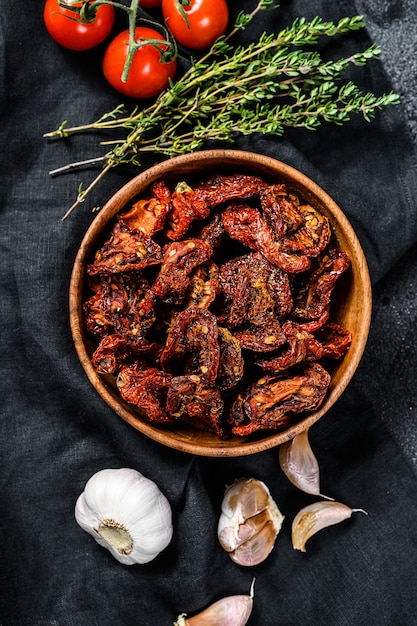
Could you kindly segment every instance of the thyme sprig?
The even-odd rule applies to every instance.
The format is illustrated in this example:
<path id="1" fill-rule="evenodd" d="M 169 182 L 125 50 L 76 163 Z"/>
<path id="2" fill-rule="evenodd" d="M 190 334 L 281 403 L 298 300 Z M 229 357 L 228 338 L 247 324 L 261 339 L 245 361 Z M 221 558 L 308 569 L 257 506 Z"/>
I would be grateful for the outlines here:
<path id="1" fill-rule="evenodd" d="M 137 108 L 128 115 L 121 105 L 90 124 L 68 128 L 66 121 L 45 137 L 64 137 L 87 130 L 122 130 L 126 137 L 100 142 L 109 149 L 100 157 L 69 164 L 50 173 L 55 174 L 93 163 L 102 163 L 102 169 L 85 190 L 81 185 L 76 200 L 64 216 L 63 220 L 80 204 L 109 170 L 123 163 L 141 166 L 141 153 L 150 152 L 170 157 L 201 149 L 208 140 L 232 143 L 237 135 L 266 134 L 281 137 L 286 127 L 301 127 L 312 130 L 317 129 L 324 121 L 340 125 L 349 121 L 353 113 L 361 113 L 366 120 L 371 120 L 377 109 L 399 103 L 399 97 L 392 92 L 378 96 L 371 93 L 364 93 L 352 82 L 341 83 L 342 74 L 352 65 L 362 66 L 380 54 L 379 46 L 372 45 L 364 51 L 333 61 L 324 61 L 319 52 L 311 49 L 322 36 L 331 37 L 364 28 L 362 16 L 345 17 L 336 23 L 323 21 L 319 16 L 310 21 L 300 18 L 277 34 L 262 34 L 259 39 L 245 46 L 231 46 L 230 39 L 236 32 L 245 28 L 259 11 L 273 8 L 273 0 L 260 0 L 252 13 L 240 13 L 231 32 L 217 40 L 207 54 L 192 63 L 187 72 L 163 92 L 154 103 L 143 109 Z"/>

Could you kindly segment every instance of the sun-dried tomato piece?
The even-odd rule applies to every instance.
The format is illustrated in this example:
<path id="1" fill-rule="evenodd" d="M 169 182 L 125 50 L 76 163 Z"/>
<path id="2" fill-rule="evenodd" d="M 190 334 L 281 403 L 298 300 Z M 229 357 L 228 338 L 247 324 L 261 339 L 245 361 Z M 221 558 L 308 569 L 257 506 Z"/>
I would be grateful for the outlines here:
<path id="1" fill-rule="evenodd" d="M 268 273 L 268 269 L 260 258 L 258 263 L 252 256 L 252 263 L 247 267 L 246 294 L 242 293 L 242 297 L 246 299 L 247 305 L 245 319 L 251 324 L 258 326 L 265 326 L 273 321 L 275 313 L 275 301 L 269 287 L 269 282 L 270 276 Z"/>
<path id="2" fill-rule="evenodd" d="M 210 386 L 214 386 L 219 366 L 220 354 L 217 320 L 209 310 L 188 308 L 178 313 L 168 335 L 160 360 L 161 365 L 165 370 L 188 374 L 198 375 L 204 383 Z"/>
<path id="3" fill-rule="evenodd" d="M 289 420 L 296 414 L 318 408 L 323 401 L 330 383 L 330 376 L 320 364 L 314 363 L 308 365 L 297 374 L 267 374 L 252 385 L 241 403 L 241 410 L 246 418 L 246 423 L 241 420 L 239 424 L 232 427 L 232 434 L 246 435 L 260 429 L 281 429 L 289 425 Z"/>
<path id="4" fill-rule="evenodd" d="M 240 381 L 244 372 L 244 361 L 242 355 L 240 342 L 232 334 L 227 328 L 218 326 L 218 337 L 220 349 L 220 357 L 216 385 L 221 391 L 228 391 L 234 388 Z"/>
<path id="5" fill-rule="evenodd" d="M 162 254 L 160 246 L 156 243 L 147 235 L 140 231 L 131 231 L 128 226 L 121 222 L 117 222 L 112 231 L 110 237 L 96 253 L 93 263 L 87 266 L 87 271 L 89 275 L 103 274 L 109 274 L 134 270 L 140 270 L 151 265 L 160 264 L 162 259 Z"/>
<path id="6" fill-rule="evenodd" d="M 326 324 L 317 331 L 315 336 L 306 330 L 305 325 L 287 321 L 282 328 L 283 333 L 286 338 L 286 345 L 281 353 L 271 358 L 267 358 L 259 359 L 257 364 L 261 366 L 263 370 L 276 372 L 281 371 L 297 364 L 303 361 L 318 361 L 324 358 L 338 359 L 344 355 L 350 346 L 352 336 L 351 332 L 343 329 L 340 325 L 333 323 Z"/>
<path id="7" fill-rule="evenodd" d="M 220 265 L 219 270 L 219 278 L 222 289 L 227 297 L 233 298 L 237 287 L 239 274 L 242 268 L 244 269 L 247 264 L 248 264 L 250 255 L 244 255 L 238 256 Z"/>
<path id="8" fill-rule="evenodd" d="M 248 350 L 261 353 L 274 351 L 284 344 L 287 340 L 286 335 L 283 333 L 281 325 L 277 320 L 273 320 L 268 325 L 264 327 L 252 325 L 240 328 L 234 332 L 236 339 L 238 339 L 242 347 Z"/>
<path id="9" fill-rule="evenodd" d="M 93 354 L 91 361 L 97 372 L 104 374 L 115 374 L 123 365 L 139 358 L 149 358 L 156 361 L 161 353 L 161 346 L 155 342 L 150 342 L 144 338 L 136 338 L 134 341 L 126 335 L 115 334 L 103 336 L 103 338 Z"/>
<path id="10" fill-rule="evenodd" d="M 217 389 L 206 386 L 199 376 L 193 375 L 173 377 L 170 386 L 168 390 L 166 402 L 166 409 L 170 416 L 176 419 L 183 421 L 200 430 L 213 432 L 219 437 L 223 439 L 225 435 L 222 423 L 222 416 L 224 405 L 220 391 Z"/>
<path id="11" fill-rule="evenodd" d="M 282 333 L 284 337 L 283 349 L 280 354 L 273 357 L 260 359 L 257 363 L 261 366 L 263 370 L 276 372 L 281 371 L 305 361 L 315 361 L 320 360 L 323 356 L 323 347 L 319 341 L 310 333 L 305 330 L 299 325 L 290 321 L 286 321 L 282 327 Z"/>
<path id="12" fill-rule="evenodd" d="M 234 328 L 244 323 L 246 316 L 251 294 L 249 284 L 249 278 L 244 271 L 239 273 L 237 279 L 236 288 L 230 308 L 227 320 L 230 328 Z"/>
<path id="13" fill-rule="evenodd" d="M 171 208 L 171 192 L 166 182 L 162 180 L 157 180 L 151 187 L 151 191 L 152 195 L 156 198 L 163 207 L 161 211 L 165 216 Z"/>
<path id="14" fill-rule="evenodd" d="M 246 306 L 246 298 L 240 300 L 240 296 L 243 287 L 246 287 L 247 283 L 245 279 L 245 268 L 249 261 L 249 255 L 244 255 L 232 259 L 222 264 L 219 268 L 219 280 L 222 291 L 224 303 L 224 307 L 227 312 L 226 316 L 222 316 L 227 322 L 228 326 L 232 327 L 240 325 L 245 320 Z"/>
<path id="15" fill-rule="evenodd" d="M 245 388 L 242 386 L 234 395 L 226 416 L 226 423 L 231 433 L 232 432 L 232 428 L 237 431 L 241 427 L 246 427 L 249 423 L 243 406 L 244 400 L 246 393 Z M 239 432 L 235 433 L 239 435 Z"/>
<path id="16" fill-rule="evenodd" d="M 123 223 L 130 231 L 139 231 L 150 236 L 163 229 L 165 223 L 165 219 L 171 208 L 171 194 L 169 189 L 164 181 L 158 181 L 151 186 L 151 197 L 140 199 L 132 205 L 131 209 L 119 216 L 119 221 Z"/>
<path id="17" fill-rule="evenodd" d="M 329 222 L 327 218 L 308 204 L 300 204 L 298 198 L 288 194 L 284 185 L 272 185 L 261 191 L 260 197 L 263 214 L 267 222 L 271 226 L 276 238 L 280 240 L 283 250 L 287 252 L 295 252 L 311 256 L 316 256 L 326 248 L 330 241 L 331 233 Z"/>
<path id="18" fill-rule="evenodd" d="M 290 426 L 293 420 L 290 414 L 285 412 L 279 413 L 277 410 L 276 415 L 271 414 L 270 419 L 274 423 L 270 427 L 265 419 L 265 427 L 262 420 L 249 420 L 248 416 L 245 409 L 245 404 L 246 392 L 243 391 L 238 393 L 230 407 L 228 414 L 226 418 L 226 422 L 231 434 L 241 436 L 247 436 L 259 430 L 271 428 L 275 430 L 282 430 Z"/>
<path id="19" fill-rule="evenodd" d="M 293 232 L 283 238 L 283 246 L 285 250 L 299 252 L 311 256 L 316 256 L 326 248 L 330 241 L 331 233 L 329 222 L 327 218 L 308 204 L 299 206 L 299 212 L 302 218 L 302 224 Z"/>
<path id="20" fill-rule="evenodd" d="M 128 402 L 134 405 L 146 413 L 146 415 L 151 422 L 157 422 L 163 424 L 171 423 L 176 420 L 166 412 L 165 407 L 166 396 L 171 382 L 172 376 L 155 368 L 142 369 L 134 366 L 130 366 L 122 369 L 119 373 L 116 382 L 117 386 L 122 397 Z"/>
<path id="21" fill-rule="evenodd" d="M 209 259 L 212 254 L 212 250 L 209 244 L 195 238 L 169 244 L 163 249 L 163 261 L 159 273 L 152 286 L 152 290 L 153 294 L 161 298 L 164 302 L 178 304 L 183 300 L 186 291 L 189 287 L 191 281 L 189 276 L 194 269 Z"/>
<path id="22" fill-rule="evenodd" d="M 211 208 L 215 207 L 223 203 L 236 199 L 246 199 L 259 197 L 259 191 L 267 185 L 261 178 L 255 176 L 240 174 L 233 174 L 231 175 L 218 175 L 211 178 L 195 187 L 194 190 L 199 197 Z"/>
<path id="23" fill-rule="evenodd" d="M 314 320 L 304 321 L 297 320 L 297 323 L 300 328 L 310 333 L 314 333 L 319 329 L 325 324 L 326 324 L 329 318 L 330 312 L 330 305 L 325 306 L 321 314 L 318 318 Z"/>
<path id="24" fill-rule="evenodd" d="M 286 318 L 292 307 L 292 297 L 290 281 L 287 273 L 273 265 L 259 253 L 250 253 L 224 263 L 220 268 L 219 279 L 226 297 L 226 302 L 229 301 L 228 308 L 228 323 L 231 328 L 237 327 L 246 322 L 252 325 L 264 326 L 270 324 L 276 319 Z"/>
<path id="25" fill-rule="evenodd" d="M 198 236 L 199 238 L 208 243 L 211 247 L 213 251 L 213 256 L 221 252 L 222 247 L 224 239 L 225 231 L 224 226 L 222 221 L 222 217 L 220 213 L 215 213 L 207 224 L 205 224 Z"/>
<path id="26" fill-rule="evenodd" d="M 187 295 L 187 306 L 191 308 L 201 308 L 208 309 L 221 290 L 219 279 L 219 271 L 217 265 L 211 261 L 200 266 L 194 271 L 190 277 L 190 286 Z"/>
<path id="27" fill-rule="evenodd" d="M 328 307 L 336 282 L 347 269 L 350 265 L 350 260 L 347 254 L 334 248 L 330 248 L 318 258 L 316 265 L 308 275 L 301 277 L 299 286 L 294 298 L 294 304 L 292 315 L 303 320 L 315 320 L 321 317 L 325 309 Z"/>
<path id="28" fill-rule="evenodd" d="M 302 218 L 299 212 L 299 200 L 296 196 L 288 194 L 287 187 L 283 184 L 268 186 L 261 190 L 260 195 L 261 206 L 263 215 L 277 238 L 281 238 L 297 229 L 302 223 Z"/>
<path id="29" fill-rule="evenodd" d="M 133 336 L 145 336 L 155 322 L 155 298 L 152 293 L 146 279 L 136 272 L 130 272 L 111 275 L 99 275 L 97 283 L 94 288 L 95 292 L 84 304 L 84 316 L 87 329 L 93 334 L 100 335 L 114 332 Z"/>
<path id="30" fill-rule="evenodd" d="M 203 219 L 208 217 L 210 210 L 207 204 L 202 197 L 185 182 L 181 182 L 176 185 L 171 197 L 172 205 L 172 209 L 169 215 L 169 228 L 165 231 L 168 238 L 175 241 L 182 239 L 187 232 L 192 222 L 196 219 Z"/>
<path id="31" fill-rule="evenodd" d="M 225 229 L 231 238 L 239 241 L 253 250 L 258 251 L 274 265 L 289 273 L 305 272 L 310 266 L 310 258 L 304 255 L 292 254 L 284 251 L 280 242 L 274 236 L 273 232 L 264 219 L 258 210 L 247 205 L 242 205 L 232 204 L 223 212 L 222 217 Z"/>
<path id="32" fill-rule="evenodd" d="M 275 317 L 281 320 L 286 318 L 291 312 L 293 305 L 293 301 L 291 280 L 287 272 L 267 262 L 267 271 L 269 272 L 268 285 L 269 290 L 274 300 L 274 305 Z"/>
<path id="33" fill-rule="evenodd" d="M 322 345 L 323 349 L 323 357 L 334 359 L 339 359 L 346 353 L 350 346 L 352 339 L 352 333 L 348 330 L 343 329 L 339 324 L 333 323 L 328 323 L 321 328 L 316 334 L 316 337 Z"/>
<path id="34" fill-rule="evenodd" d="M 107 302 L 107 289 L 103 289 L 93 294 L 83 305 L 84 320 L 87 330 L 94 335 L 101 336 L 113 332 L 114 328 L 113 319 L 113 314 L 111 304 Z"/>

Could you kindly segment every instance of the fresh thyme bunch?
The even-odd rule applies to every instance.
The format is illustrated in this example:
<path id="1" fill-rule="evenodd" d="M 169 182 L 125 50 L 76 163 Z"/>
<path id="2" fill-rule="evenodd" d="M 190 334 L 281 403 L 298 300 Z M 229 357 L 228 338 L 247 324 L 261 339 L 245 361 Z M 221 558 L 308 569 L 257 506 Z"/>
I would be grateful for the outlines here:
<path id="1" fill-rule="evenodd" d="M 329 37 L 358 30 L 365 26 L 361 16 L 345 17 L 337 23 L 327 22 L 318 17 L 308 22 L 301 17 L 277 34 L 262 34 L 258 40 L 245 46 L 234 47 L 229 42 L 234 34 L 248 25 L 259 11 L 272 8 L 272 0 L 260 0 L 252 13 L 239 13 L 233 30 L 227 35 L 218 39 L 206 55 L 192 64 L 187 72 L 162 93 L 154 103 L 142 109 L 137 108 L 129 115 L 122 105 L 90 124 L 68 128 L 66 122 L 44 137 L 63 137 L 86 130 L 124 130 L 125 138 L 101 143 L 109 148 L 103 156 L 67 165 L 50 173 L 55 174 L 89 163 L 103 162 L 103 168 L 86 189 L 80 186 L 77 199 L 65 215 L 64 219 L 82 202 L 100 180 L 110 169 L 123 163 L 141 164 L 141 153 L 148 152 L 157 153 L 170 157 L 201 149 L 207 140 L 232 143 L 238 134 L 248 135 L 256 133 L 281 136 L 286 127 L 302 127 L 314 130 L 324 121 L 341 125 L 349 121 L 351 113 L 361 113 L 368 122 L 377 109 L 400 102 L 399 97 L 392 92 L 381 96 L 363 92 L 352 82 L 341 84 L 341 75 L 351 64 L 362 66 L 370 59 L 378 57 L 380 50 L 376 44 L 363 51 L 335 61 L 324 61 L 319 53 L 311 48 L 321 36 Z"/>

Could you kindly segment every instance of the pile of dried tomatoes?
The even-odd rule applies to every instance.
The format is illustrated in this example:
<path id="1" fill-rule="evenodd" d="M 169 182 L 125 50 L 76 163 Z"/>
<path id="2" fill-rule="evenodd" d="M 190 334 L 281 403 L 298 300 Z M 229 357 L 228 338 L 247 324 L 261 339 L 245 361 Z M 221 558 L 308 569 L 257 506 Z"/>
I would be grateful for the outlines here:
<path id="1" fill-rule="evenodd" d="M 281 184 L 269 184 L 257 176 L 234 174 L 216 176 L 192 186 L 183 180 L 171 188 L 163 179 L 152 185 L 147 196 L 136 201 L 128 211 L 117 216 L 108 238 L 97 251 L 87 271 L 91 295 L 84 303 L 84 317 L 87 330 L 98 340 L 91 362 L 99 373 L 115 375 L 120 394 L 128 402 L 145 411 L 149 421 L 160 424 L 171 424 L 179 420 L 199 429 L 213 432 L 223 439 L 233 435 L 248 435 L 260 429 L 285 429 L 302 413 L 316 409 L 323 401 L 331 380 L 326 363 L 342 357 L 351 345 L 351 332 L 329 319 L 331 299 L 337 280 L 351 266 L 348 255 L 334 246 L 328 219 Z"/>

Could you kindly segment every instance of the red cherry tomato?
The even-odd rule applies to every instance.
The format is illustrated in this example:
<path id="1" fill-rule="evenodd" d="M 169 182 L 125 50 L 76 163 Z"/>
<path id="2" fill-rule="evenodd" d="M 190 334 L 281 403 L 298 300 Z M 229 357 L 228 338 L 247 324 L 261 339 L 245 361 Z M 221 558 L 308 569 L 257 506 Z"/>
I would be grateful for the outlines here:
<path id="1" fill-rule="evenodd" d="M 163 0 L 140 0 L 140 7 L 143 8 L 155 8 L 160 6 L 162 1 Z"/>
<path id="2" fill-rule="evenodd" d="M 162 0 L 162 13 L 167 25 L 176 41 L 181 44 L 191 49 L 200 50 L 210 47 L 219 36 L 225 33 L 227 27 L 229 15 L 227 5 L 225 0 L 188 0 L 189 4 L 182 4 L 180 0 Z"/>
<path id="3" fill-rule="evenodd" d="M 59 5 L 58 0 L 46 0 L 44 7 L 44 22 L 47 30 L 50 35 L 57 43 L 66 48 L 79 51 L 87 50 L 96 46 L 103 42 L 111 32 L 114 23 L 115 15 L 114 7 L 110 5 L 100 5 L 97 11 L 95 19 L 91 22 L 83 23 L 77 14 L 70 10 L 63 8 Z M 83 5 L 81 3 L 76 3 L 77 8 Z"/>
<path id="4" fill-rule="evenodd" d="M 111 86 L 122 94 L 135 98 L 141 99 L 150 98 L 158 95 L 169 85 L 169 79 L 174 77 L 177 65 L 175 60 L 165 63 L 161 62 L 161 52 L 151 44 L 145 44 L 134 53 L 126 83 L 121 80 L 129 47 L 129 31 L 127 30 L 119 34 L 109 45 L 104 55 L 103 62 L 103 70 L 105 77 Z M 154 39 L 164 40 L 161 34 L 153 29 L 145 27 L 135 27 L 135 41 Z M 161 47 L 166 50 L 166 45 Z"/>

